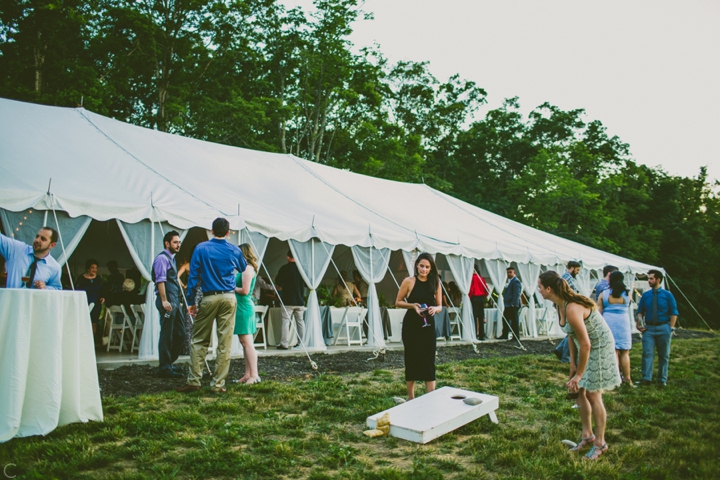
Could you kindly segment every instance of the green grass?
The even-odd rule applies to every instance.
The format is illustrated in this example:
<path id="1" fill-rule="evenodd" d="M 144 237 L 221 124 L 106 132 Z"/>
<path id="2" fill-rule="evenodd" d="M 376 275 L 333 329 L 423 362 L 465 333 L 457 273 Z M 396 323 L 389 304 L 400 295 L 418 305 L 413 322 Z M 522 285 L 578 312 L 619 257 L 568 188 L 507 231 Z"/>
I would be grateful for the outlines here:
<path id="1" fill-rule="evenodd" d="M 669 388 L 662 390 L 654 386 L 608 393 L 604 396 L 608 414 L 607 440 L 611 450 L 596 463 L 585 462 L 559 444 L 562 438 L 577 439 L 580 429 L 580 418 L 562 389 L 568 369 L 552 356 L 533 356 L 471 360 L 438 366 L 438 386 L 449 385 L 500 396 L 499 425 L 493 425 L 486 416 L 424 446 L 392 438 L 371 439 L 362 435 L 366 416 L 393 406 L 391 396 L 404 396 L 403 370 L 377 370 L 372 373 L 322 377 L 288 383 L 266 382 L 253 387 L 231 386 L 227 396 L 215 396 L 206 391 L 185 395 L 172 392 L 129 398 L 112 397 L 104 399 L 105 422 L 63 426 L 46 437 L 15 439 L 0 445 L 0 465 L 15 464 L 8 473 L 23 478 L 150 478 L 205 478 L 430 479 L 540 478 L 555 479 L 617 478 L 636 479 L 719 478 L 720 474 L 720 414 L 717 397 L 720 387 L 720 338 L 673 341 Z M 632 353 L 633 375 L 639 380 L 640 348 L 636 345 Z"/>

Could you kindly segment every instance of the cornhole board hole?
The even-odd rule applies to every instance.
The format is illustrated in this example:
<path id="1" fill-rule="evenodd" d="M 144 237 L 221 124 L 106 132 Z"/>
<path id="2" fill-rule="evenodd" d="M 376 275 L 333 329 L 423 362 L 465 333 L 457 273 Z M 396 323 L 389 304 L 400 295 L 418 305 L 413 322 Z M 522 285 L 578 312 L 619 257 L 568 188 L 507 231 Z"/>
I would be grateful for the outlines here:
<path id="1" fill-rule="evenodd" d="M 412 400 L 371 416 L 367 418 L 366 424 L 370 429 L 375 429 L 377 420 L 387 412 L 390 418 L 390 435 L 414 442 L 424 444 L 487 414 L 493 423 L 499 423 L 495 412 L 499 406 L 499 401 L 498 397 L 446 386 Z M 477 405 L 469 405 L 463 402 L 465 398 L 479 398 L 483 402 Z"/>

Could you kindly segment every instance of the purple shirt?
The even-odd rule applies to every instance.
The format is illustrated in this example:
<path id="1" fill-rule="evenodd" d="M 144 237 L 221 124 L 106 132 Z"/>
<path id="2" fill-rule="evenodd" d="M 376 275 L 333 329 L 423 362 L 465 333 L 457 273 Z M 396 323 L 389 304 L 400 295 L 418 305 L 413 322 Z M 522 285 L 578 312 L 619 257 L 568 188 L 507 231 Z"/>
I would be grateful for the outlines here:
<path id="1" fill-rule="evenodd" d="M 159 254 L 155 259 L 153 263 L 152 268 L 154 273 L 155 283 L 167 282 L 167 271 L 171 268 L 173 268 L 173 266 L 168 255 L 174 259 L 174 255 L 169 250 L 165 249 L 162 251 L 166 254 Z"/>

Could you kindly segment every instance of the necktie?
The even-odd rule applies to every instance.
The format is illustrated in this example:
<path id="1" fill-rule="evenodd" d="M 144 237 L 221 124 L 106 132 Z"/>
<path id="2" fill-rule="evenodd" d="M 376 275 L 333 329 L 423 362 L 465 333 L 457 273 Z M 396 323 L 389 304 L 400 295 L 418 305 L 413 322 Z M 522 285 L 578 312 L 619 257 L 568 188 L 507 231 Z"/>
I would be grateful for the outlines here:
<path id="1" fill-rule="evenodd" d="M 658 291 L 657 289 L 653 289 L 652 310 L 653 322 L 658 322 L 659 321 L 658 316 Z"/>
<path id="2" fill-rule="evenodd" d="M 26 288 L 33 288 L 33 284 L 35 275 L 36 274 L 38 258 L 34 256 L 34 260 L 32 263 L 29 268 L 29 280 L 26 284 Z"/>

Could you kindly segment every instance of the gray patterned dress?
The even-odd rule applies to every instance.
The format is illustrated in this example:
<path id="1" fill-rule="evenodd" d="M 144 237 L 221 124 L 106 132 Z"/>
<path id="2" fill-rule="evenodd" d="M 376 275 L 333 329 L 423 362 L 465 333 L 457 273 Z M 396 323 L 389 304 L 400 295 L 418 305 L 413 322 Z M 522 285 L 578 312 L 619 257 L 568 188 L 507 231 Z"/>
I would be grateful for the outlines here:
<path id="1" fill-rule="evenodd" d="M 584 321 L 590 341 L 591 347 L 586 369 L 579 383 L 579 387 L 591 392 L 611 390 L 620 385 L 621 381 L 615 351 L 615 342 L 611 330 L 599 312 L 593 308 L 590 314 Z M 579 356 L 579 342 L 572 327 L 567 320 L 562 328 L 574 342 Z M 566 312 L 567 302 L 564 307 Z"/>

